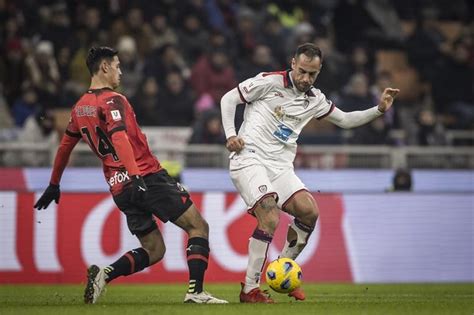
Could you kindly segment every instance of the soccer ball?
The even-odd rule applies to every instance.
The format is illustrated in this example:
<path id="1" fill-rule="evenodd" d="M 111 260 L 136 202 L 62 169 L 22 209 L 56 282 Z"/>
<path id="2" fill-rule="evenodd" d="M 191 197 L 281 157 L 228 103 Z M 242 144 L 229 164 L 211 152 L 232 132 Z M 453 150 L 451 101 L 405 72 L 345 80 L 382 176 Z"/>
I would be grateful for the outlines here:
<path id="1" fill-rule="evenodd" d="M 265 273 L 266 277 L 267 284 L 275 291 L 281 293 L 289 293 L 301 286 L 302 276 L 302 272 L 300 266 L 293 260 L 289 258 L 280 258 L 271 262 L 268 266 Z"/>

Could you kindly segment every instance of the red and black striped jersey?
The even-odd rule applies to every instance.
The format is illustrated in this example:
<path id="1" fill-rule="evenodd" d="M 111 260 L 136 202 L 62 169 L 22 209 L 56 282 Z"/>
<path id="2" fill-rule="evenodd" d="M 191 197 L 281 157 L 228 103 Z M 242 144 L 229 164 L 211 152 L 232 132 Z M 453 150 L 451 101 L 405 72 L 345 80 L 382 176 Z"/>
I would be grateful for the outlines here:
<path id="1" fill-rule="evenodd" d="M 111 139 L 113 133 L 119 131 L 126 131 L 129 141 L 133 150 L 133 155 L 139 170 L 139 175 L 143 176 L 159 171 L 161 167 L 160 163 L 151 152 L 146 137 L 140 129 L 137 123 L 134 111 L 126 97 L 108 88 L 102 89 L 88 90 L 72 108 L 70 120 L 66 132 L 68 136 L 81 138 L 89 145 L 91 149 L 101 160 L 103 164 L 103 170 L 108 184 L 113 195 L 120 193 L 125 185 L 130 184 L 130 177 L 124 165 L 117 154 Z"/>

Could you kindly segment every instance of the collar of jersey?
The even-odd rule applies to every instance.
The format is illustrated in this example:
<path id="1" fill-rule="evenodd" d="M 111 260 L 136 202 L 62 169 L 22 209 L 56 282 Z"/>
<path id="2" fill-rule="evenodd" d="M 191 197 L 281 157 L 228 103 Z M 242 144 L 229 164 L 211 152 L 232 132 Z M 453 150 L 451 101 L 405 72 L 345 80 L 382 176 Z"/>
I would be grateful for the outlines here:
<path id="1" fill-rule="evenodd" d="M 95 89 L 91 89 L 87 90 L 87 93 L 96 93 L 108 90 L 108 91 L 112 91 L 114 90 L 108 87 L 102 87 L 104 88 Z"/>

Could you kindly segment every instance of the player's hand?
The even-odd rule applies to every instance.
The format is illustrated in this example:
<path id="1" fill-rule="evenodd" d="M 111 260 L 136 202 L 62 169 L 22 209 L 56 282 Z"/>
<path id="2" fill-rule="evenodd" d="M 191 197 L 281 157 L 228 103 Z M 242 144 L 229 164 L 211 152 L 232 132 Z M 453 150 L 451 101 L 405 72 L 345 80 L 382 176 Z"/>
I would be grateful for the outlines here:
<path id="1" fill-rule="evenodd" d="M 231 152 L 240 152 L 243 148 L 245 144 L 242 138 L 241 138 L 237 136 L 232 136 L 228 138 L 226 144 L 226 148 Z"/>
<path id="2" fill-rule="evenodd" d="M 132 180 L 132 190 L 131 201 L 134 202 L 139 202 L 144 200 L 146 195 L 148 191 L 147 185 L 145 183 L 141 175 L 133 175 L 131 176 Z"/>
<path id="3" fill-rule="evenodd" d="M 399 89 L 387 88 L 386 88 L 382 94 L 380 100 L 380 102 L 378 106 L 378 110 L 384 113 L 385 112 L 390 109 L 393 103 L 395 97 L 400 91 Z"/>
<path id="4" fill-rule="evenodd" d="M 56 185 L 50 184 L 42 195 L 36 203 L 35 202 L 34 208 L 38 209 L 39 210 L 46 209 L 53 200 L 58 204 L 60 197 L 60 190 L 59 185 Z"/>

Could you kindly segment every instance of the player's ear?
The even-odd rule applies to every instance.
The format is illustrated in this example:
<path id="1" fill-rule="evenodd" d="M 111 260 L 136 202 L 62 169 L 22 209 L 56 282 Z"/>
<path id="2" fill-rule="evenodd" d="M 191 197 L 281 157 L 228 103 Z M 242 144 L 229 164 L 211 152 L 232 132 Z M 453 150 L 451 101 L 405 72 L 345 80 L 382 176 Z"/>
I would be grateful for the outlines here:
<path id="1" fill-rule="evenodd" d="M 296 59 L 293 57 L 291 61 L 291 69 L 294 70 L 296 69 Z"/>
<path id="2" fill-rule="evenodd" d="M 109 70 L 109 66 L 110 66 L 106 60 L 102 60 L 100 67 L 101 70 L 105 73 L 107 73 Z"/>

